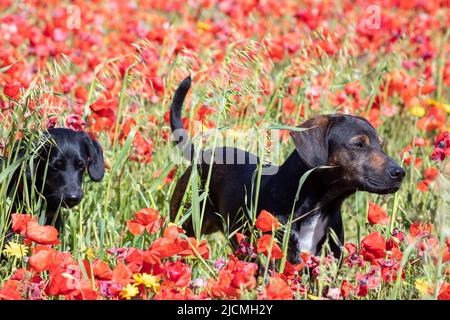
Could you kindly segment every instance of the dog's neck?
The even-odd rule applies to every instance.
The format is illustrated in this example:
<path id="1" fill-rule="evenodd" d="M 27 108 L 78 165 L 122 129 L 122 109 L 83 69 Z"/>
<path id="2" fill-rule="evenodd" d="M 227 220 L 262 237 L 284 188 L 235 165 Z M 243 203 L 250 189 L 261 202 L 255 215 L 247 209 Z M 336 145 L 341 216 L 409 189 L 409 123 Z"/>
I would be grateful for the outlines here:
<path id="1" fill-rule="evenodd" d="M 261 202 L 261 208 L 275 214 L 282 223 L 287 223 L 291 213 L 296 221 L 291 230 L 291 241 L 295 241 L 289 251 L 290 261 L 299 262 L 299 253 L 304 249 L 315 255 L 319 254 L 326 236 L 330 229 L 337 230 L 342 230 L 342 221 L 340 213 L 342 202 L 355 191 L 342 185 L 340 178 L 339 168 L 316 169 L 310 173 L 301 187 L 297 200 L 297 194 L 302 176 L 311 169 L 301 159 L 295 150 L 280 167 L 278 173 L 271 177 L 264 188 L 263 198 Z M 331 248 L 337 258 L 340 254 L 340 247 L 331 243 Z M 270 207 L 274 204 L 278 204 L 278 207 Z M 340 237 L 343 242 L 343 233 Z"/>
<path id="2" fill-rule="evenodd" d="M 302 176 L 311 168 L 307 167 L 295 150 L 279 168 L 278 173 L 270 178 L 265 189 L 265 197 L 276 199 L 278 201 L 263 201 L 263 205 L 273 203 L 282 203 L 282 208 L 273 208 L 279 214 L 289 216 L 293 209 L 296 216 L 302 215 L 312 210 L 319 210 L 323 208 L 331 207 L 339 209 L 343 201 L 349 196 L 356 191 L 342 187 L 342 185 L 333 182 L 337 181 L 339 173 L 336 169 L 317 169 L 311 172 L 301 187 L 298 200 L 296 201 L 297 193 Z M 272 208 L 266 208 L 262 207 L 262 209 L 271 210 Z"/>

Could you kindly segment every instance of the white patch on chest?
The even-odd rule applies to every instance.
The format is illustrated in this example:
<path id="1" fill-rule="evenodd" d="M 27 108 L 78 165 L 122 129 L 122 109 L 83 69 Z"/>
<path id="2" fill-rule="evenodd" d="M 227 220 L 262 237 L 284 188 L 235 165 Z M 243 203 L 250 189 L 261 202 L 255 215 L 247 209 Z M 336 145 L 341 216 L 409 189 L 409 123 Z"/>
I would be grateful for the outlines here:
<path id="1" fill-rule="evenodd" d="M 303 250 L 307 250 L 313 254 L 315 254 L 316 247 L 313 248 L 313 241 L 314 233 L 320 214 L 315 214 L 307 217 L 301 222 L 300 231 L 299 241 L 297 243 L 297 249 L 299 253 Z"/>

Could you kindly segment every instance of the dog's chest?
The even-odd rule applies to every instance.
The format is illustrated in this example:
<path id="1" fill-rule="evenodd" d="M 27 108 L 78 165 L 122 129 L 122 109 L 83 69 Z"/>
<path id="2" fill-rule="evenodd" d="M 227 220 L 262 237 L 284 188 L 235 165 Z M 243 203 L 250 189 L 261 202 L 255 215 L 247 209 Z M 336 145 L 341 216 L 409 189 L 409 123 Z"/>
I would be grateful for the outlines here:
<path id="1" fill-rule="evenodd" d="M 314 243 L 314 237 L 319 220 L 321 214 L 315 214 L 307 217 L 301 222 L 300 229 L 300 233 L 298 238 L 297 247 L 297 252 L 301 252 L 302 250 L 306 250 L 313 254 L 316 254 L 316 243 Z"/>

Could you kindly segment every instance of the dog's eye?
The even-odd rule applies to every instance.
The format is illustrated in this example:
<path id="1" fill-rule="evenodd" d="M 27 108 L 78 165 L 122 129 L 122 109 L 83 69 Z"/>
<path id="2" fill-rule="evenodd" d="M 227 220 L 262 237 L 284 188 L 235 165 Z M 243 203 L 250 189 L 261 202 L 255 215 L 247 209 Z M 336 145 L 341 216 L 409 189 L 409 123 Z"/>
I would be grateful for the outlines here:
<path id="1" fill-rule="evenodd" d="M 85 167 L 85 163 L 81 160 L 77 160 L 75 164 L 77 168 L 81 169 Z"/>
<path id="2" fill-rule="evenodd" d="M 365 145 L 364 141 L 360 140 L 356 140 L 358 141 L 354 141 L 353 144 L 354 146 L 359 148 L 363 148 Z"/>
<path id="3" fill-rule="evenodd" d="M 64 164 L 62 160 L 58 160 L 54 162 L 52 166 L 58 169 L 62 169 L 64 165 Z"/>

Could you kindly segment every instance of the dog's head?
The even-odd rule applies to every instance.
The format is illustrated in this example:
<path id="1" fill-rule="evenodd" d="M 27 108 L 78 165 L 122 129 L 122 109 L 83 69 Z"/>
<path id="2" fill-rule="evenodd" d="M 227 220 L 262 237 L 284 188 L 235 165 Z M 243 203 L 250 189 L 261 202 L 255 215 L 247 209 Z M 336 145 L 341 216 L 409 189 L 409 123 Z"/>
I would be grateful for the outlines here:
<path id="1" fill-rule="evenodd" d="M 291 131 L 297 151 L 303 163 L 310 168 L 321 166 L 334 166 L 337 170 L 336 181 L 340 187 L 358 190 L 363 190 L 374 193 L 381 194 L 394 193 L 399 189 L 406 172 L 391 158 L 383 150 L 381 141 L 374 127 L 366 120 L 360 117 L 348 115 L 326 115 L 313 118 L 298 126 L 309 130 L 302 131 Z"/>
<path id="2" fill-rule="evenodd" d="M 47 209 L 54 210 L 60 207 L 70 208 L 79 204 L 83 196 L 82 184 L 83 180 L 83 175 L 87 171 L 92 181 L 99 181 L 103 178 L 104 174 L 103 152 L 101 146 L 86 133 L 64 128 L 48 129 L 48 134 L 44 135 L 46 140 L 44 146 L 39 152 L 38 163 L 36 167 L 36 179 L 38 187 L 44 186 L 44 194 L 47 204 Z"/>

